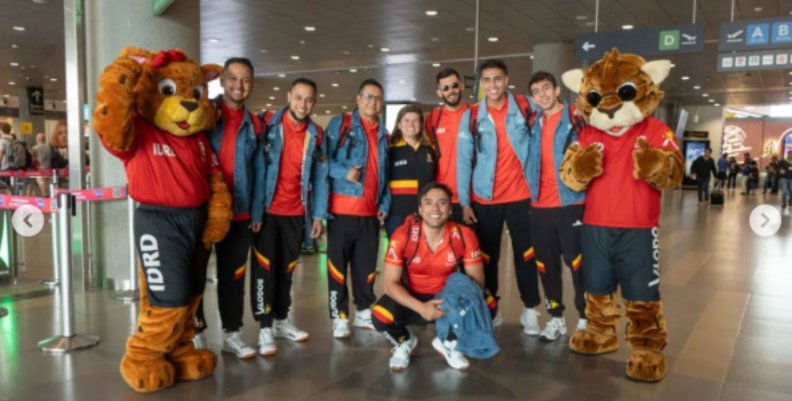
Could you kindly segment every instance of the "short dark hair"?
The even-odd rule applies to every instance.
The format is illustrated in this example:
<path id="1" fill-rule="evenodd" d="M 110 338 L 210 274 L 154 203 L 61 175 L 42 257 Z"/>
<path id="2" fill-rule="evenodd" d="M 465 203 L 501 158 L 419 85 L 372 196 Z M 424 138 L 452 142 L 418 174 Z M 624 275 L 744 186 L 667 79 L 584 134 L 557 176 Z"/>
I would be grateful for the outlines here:
<path id="1" fill-rule="evenodd" d="M 482 72 L 486 69 L 496 68 L 501 70 L 504 74 L 508 76 L 508 70 L 505 62 L 499 59 L 491 59 L 483 61 L 480 65 L 477 72 L 479 77 L 481 76 Z"/>
<path id="2" fill-rule="evenodd" d="M 301 84 L 309 86 L 315 91 L 313 92 L 317 92 L 317 87 L 316 83 L 312 80 L 311 80 L 307 78 L 301 77 L 294 80 L 291 85 L 291 89 L 300 84 Z"/>
<path id="3" fill-rule="evenodd" d="M 10 134 L 11 130 L 11 125 L 5 122 L 1 122 L 3 123 L 0 123 L 0 132 L 2 132 L 4 134 Z"/>
<path id="4" fill-rule="evenodd" d="M 423 186 L 418 194 L 418 199 L 419 205 L 423 198 L 427 195 L 430 190 L 437 189 L 442 190 L 448 197 L 450 202 L 452 198 L 452 192 L 450 188 L 446 185 L 442 183 L 436 182 L 429 182 Z"/>
<path id="5" fill-rule="evenodd" d="M 706 151 L 710 151 L 708 152 L 712 153 L 712 149 L 711 147 L 707 147 L 705 150 Z"/>
<path id="6" fill-rule="evenodd" d="M 359 88 L 358 93 L 362 92 L 363 88 L 367 86 L 374 86 L 378 88 L 384 93 L 384 90 L 382 86 L 376 79 L 370 78 L 365 80 L 360 84 Z"/>
<path id="7" fill-rule="evenodd" d="M 536 83 L 546 80 L 552 84 L 553 88 L 557 87 L 557 83 L 554 75 L 546 71 L 538 71 L 532 75 L 528 83 L 528 89 L 530 93 L 532 86 Z"/>
<path id="8" fill-rule="evenodd" d="M 440 84 L 439 83 L 440 80 L 448 77 L 452 75 L 455 75 L 461 82 L 461 77 L 458 71 L 452 68 L 447 68 L 438 72 L 436 76 L 436 83 Z"/>
<path id="9" fill-rule="evenodd" d="M 243 57 L 234 57 L 227 59 L 224 64 L 224 69 L 228 69 L 231 64 L 241 64 L 245 66 L 250 70 L 252 76 L 253 74 L 254 76 L 254 68 L 251 61 L 247 58 Z"/>

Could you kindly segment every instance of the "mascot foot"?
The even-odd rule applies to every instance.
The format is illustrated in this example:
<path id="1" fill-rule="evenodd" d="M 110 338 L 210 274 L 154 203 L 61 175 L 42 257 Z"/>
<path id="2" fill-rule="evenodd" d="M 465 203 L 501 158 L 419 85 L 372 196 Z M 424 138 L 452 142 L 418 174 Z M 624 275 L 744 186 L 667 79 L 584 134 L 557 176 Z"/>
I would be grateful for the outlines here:
<path id="1" fill-rule="evenodd" d="M 656 382 L 661 380 L 667 375 L 667 367 L 665 357 L 663 353 L 659 351 L 647 349 L 634 349 L 631 354 L 626 367 L 626 375 L 630 378 L 636 380 L 650 382 Z"/>
<path id="2" fill-rule="evenodd" d="M 185 350 L 178 353 L 175 352 L 168 356 L 169 360 L 172 362 L 175 369 L 177 379 L 181 381 L 189 381 L 200 380 L 213 374 L 216 364 L 216 357 L 214 353 L 208 350 L 202 349 L 193 349 L 190 351 Z"/>
<path id="3" fill-rule="evenodd" d="M 171 363 L 164 359 L 155 359 L 140 361 L 125 355 L 121 362 L 120 368 L 121 374 L 126 383 L 134 390 L 140 393 L 150 393 L 166 389 L 172 386 L 175 381 L 175 372 L 174 367 Z"/>
<path id="4" fill-rule="evenodd" d="M 588 322 L 586 329 L 575 333 L 570 337 L 569 344 L 570 350 L 576 353 L 591 355 L 595 355 L 613 352 L 618 350 L 618 332 L 617 328 L 620 318 L 620 310 L 615 293 L 600 295 L 594 295 L 586 292 L 586 307 L 585 311 Z"/>
<path id="5" fill-rule="evenodd" d="M 570 338 L 569 345 L 570 350 L 576 353 L 590 355 L 596 355 L 614 352 L 618 350 L 618 337 L 615 335 L 609 335 L 587 330 L 589 329 L 575 332 Z"/>

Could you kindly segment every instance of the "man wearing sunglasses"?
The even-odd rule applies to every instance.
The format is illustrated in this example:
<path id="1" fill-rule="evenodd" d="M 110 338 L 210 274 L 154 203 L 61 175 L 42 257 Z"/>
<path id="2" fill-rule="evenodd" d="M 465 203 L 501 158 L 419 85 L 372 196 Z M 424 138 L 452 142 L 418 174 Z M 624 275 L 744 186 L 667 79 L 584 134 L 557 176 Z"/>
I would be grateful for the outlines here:
<path id="1" fill-rule="evenodd" d="M 576 328 L 581 331 L 586 327 L 581 248 L 581 234 L 585 192 L 576 192 L 566 187 L 557 174 L 567 148 L 578 139 L 578 129 L 582 129 L 582 121 L 574 114 L 574 107 L 559 101 L 560 89 L 554 76 L 548 72 L 540 71 L 533 74 L 528 85 L 532 99 L 539 109 L 533 123 L 528 164 L 528 179 L 533 200 L 531 220 L 531 235 L 534 241 L 537 268 L 544 290 L 547 312 L 551 317 L 539 337 L 545 341 L 553 341 L 566 334 L 567 330 L 563 314 L 565 307 L 562 300 L 562 270 L 561 257 L 570 268 L 575 292 L 575 304 L 579 317 Z"/>
<path id="2" fill-rule="evenodd" d="M 351 335 L 348 318 L 347 266 L 349 263 L 354 300 L 357 310 L 353 326 L 373 330 L 370 307 L 375 301 L 373 287 L 377 260 L 380 224 L 387 216 L 391 200 L 386 171 L 388 164 L 387 131 L 379 116 L 384 100 L 382 87 L 375 79 L 367 79 L 360 85 L 357 97 L 357 107 L 351 112 L 336 116 L 329 122 L 326 133 L 328 144 L 330 195 L 328 229 L 327 263 L 330 314 L 333 321 L 333 337 L 346 338 Z"/>
<path id="3" fill-rule="evenodd" d="M 475 230 L 480 242 L 484 262 L 485 286 L 489 292 L 488 303 L 492 309 L 497 302 L 498 286 L 498 266 L 504 221 L 512 241 L 516 280 L 524 307 L 520 320 L 524 327 L 524 332 L 529 335 L 539 335 L 538 312 L 534 309 L 540 302 L 536 267 L 530 234 L 531 193 L 526 173 L 529 145 L 530 102 L 525 96 L 512 94 L 506 90 L 509 81 L 506 64 L 502 61 L 493 59 L 483 62 L 478 69 L 479 84 L 484 90 L 485 98 L 463 114 L 459 127 L 457 171 L 458 193 L 466 224 L 476 224 Z M 499 312 L 492 321 L 495 326 L 503 323 Z"/>
<path id="4" fill-rule="evenodd" d="M 437 87 L 436 95 L 442 100 L 443 105 L 435 108 L 425 121 L 426 130 L 436 149 L 438 157 L 436 172 L 436 181 L 445 185 L 452 190 L 452 220 L 456 222 L 462 222 L 462 209 L 459 203 L 456 176 L 458 130 L 462 115 L 470 107 L 462 101 L 463 87 L 459 73 L 453 67 L 439 71 L 436 77 Z"/>

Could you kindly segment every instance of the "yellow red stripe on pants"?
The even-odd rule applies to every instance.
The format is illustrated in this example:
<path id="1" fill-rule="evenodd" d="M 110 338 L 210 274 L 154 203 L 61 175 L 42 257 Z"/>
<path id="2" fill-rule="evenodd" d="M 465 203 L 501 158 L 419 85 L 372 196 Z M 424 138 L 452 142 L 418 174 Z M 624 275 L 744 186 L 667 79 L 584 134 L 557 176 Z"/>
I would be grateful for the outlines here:
<path id="1" fill-rule="evenodd" d="M 246 265 L 244 263 L 243 265 L 236 269 L 234 273 L 234 280 L 237 280 L 244 279 L 246 269 Z"/>
<path id="2" fill-rule="evenodd" d="M 328 267 L 330 275 L 335 281 L 342 285 L 346 284 L 345 283 L 345 279 L 344 274 L 341 273 L 335 266 L 332 261 L 328 259 Z"/>
<path id="3" fill-rule="evenodd" d="M 256 259 L 257 263 L 266 270 L 269 271 L 270 269 L 270 260 L 256 250 L 254 248 L 254 252 Z"/>
<path id="4" fill-rule="evenodd" d="M 573 271 L 577 271 L 580 267 L 582 263 L 582 254 L 578 254 L 576 258 L 572 261 L 572 266 Z"/>
<path id="5" fill-rule="evenodd" d="M 416 195 L 418 192 L 418 180 L 391 180 L 389 183 L 392 195 Z"/>
<path id="6" fill-rule="evenodd" d="M 392 324 L 394 319 L 392 313 L 383 307 L 379 305 L 374 305 L 372 308 L 372 316 L 380 322 L 384 324 L 388 325 Z"/>
<path id="7" fill-rule="evenodd" d="M 375 280 L 376 274 L 376 272 L 371 272 L 367 277 L 367 281 L 369 284 L 373 284 Z"/>
<path id="8" fill-rule="evenodd" d="M 527 262 L 532 258 L 535 256 L 534 248 L 532 247 L 530 247 L 524 252 L 523 257 L 525 262 Z"/>
<path id="9" fill-rule="evenodd" d="M 295 260 L 290 263 L 289 263 L 287 267 L 287 271 L 288 273 L 292 273 L 295 268 L 296 268 L 298 260 Z"/>
<path id="10" fill-rule="evenodd" d="M 540 273 L 545 273 L 545 264 L 537 259 L 536 261 L 537 269 Z"/>
<path id="11" fill-rule="evenodd" d="M 491 310 L 495 308 L 497 304 L 496 299 L 488 292 L 486 293 L 485 302 L 486 302 L 489 309 Z"/>

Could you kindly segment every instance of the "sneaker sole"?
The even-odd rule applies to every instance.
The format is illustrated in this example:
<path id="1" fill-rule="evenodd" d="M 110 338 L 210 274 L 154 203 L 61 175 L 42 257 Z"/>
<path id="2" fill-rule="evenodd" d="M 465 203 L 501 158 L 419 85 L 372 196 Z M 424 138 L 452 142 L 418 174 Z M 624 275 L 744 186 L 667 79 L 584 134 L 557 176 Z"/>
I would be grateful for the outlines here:
<path id="1" fill-rule="evenodd" d="M 535 337 L 540 335 L 540 331 L 538 330 L 530 330 L 524 329 L 523 332 L 526 335 Z"/>
<path id="2" fill-rule="evenodd" d="M 353 327 L 363 329 L 375 331 L 376 330 L 373 325 L 374 324 L 363 324 L 357 325 L 359 324 L 353 324 Z"/>
<path id="3" fill-rule="evenodd" d="M 539 336 L 541 342 L 549 343 L 554 342 L 567 334 L 565 333 L 559 333 L 556 337 L 552 338 L 542 335 Z"/>
<path id="4" fill-rule="evenodd" d="M 333 334 L 333 337 L 337 339 L 346 339 L 351 337 L 351 332 L 347 333 L 345 333 L 341 335 L 339 335 Z"/>
<path id="5" fill-rule="evenodd" d="M 273 356 L 277 354 L 277 349 L 274 349 L 274 350 L 263 352 L 258 352 L 259 355 L 264 356 Z"/>
<path id="6" fill-rule="evenodd" d="M 454 369 L 462 371 L 466 370 L 469 368 L 469 364 L 461 367 L 456 367 L 452 366 L 448 360 L 444 351 L 436 346 L 434 341 L 433 340 L 432 345 L 436 352 L 437 352 L 443 357 L 446 362 L 448 366 Z"/>
<path id="7" fill-rule="evenodd" d="M 283 335 L 275 335 L 272 337 L 279 339 L 283 339 L 288 340 L 294 342 L 304 342 L 308 340 L 310 336 L 308 335 L 302 338 L 296 338 Z"/>
<path id="8" fill-rule="evenodd" d="M 254 352 L 250 354 L 240 355 L 235 352 L 235 351 L 225 349 L 221 349 L 223 353 L 231 354 L 236 356 L 240 359 L 245 360 L 250 359 L 255 357 L 256 353 L 254 350 Z"/>

